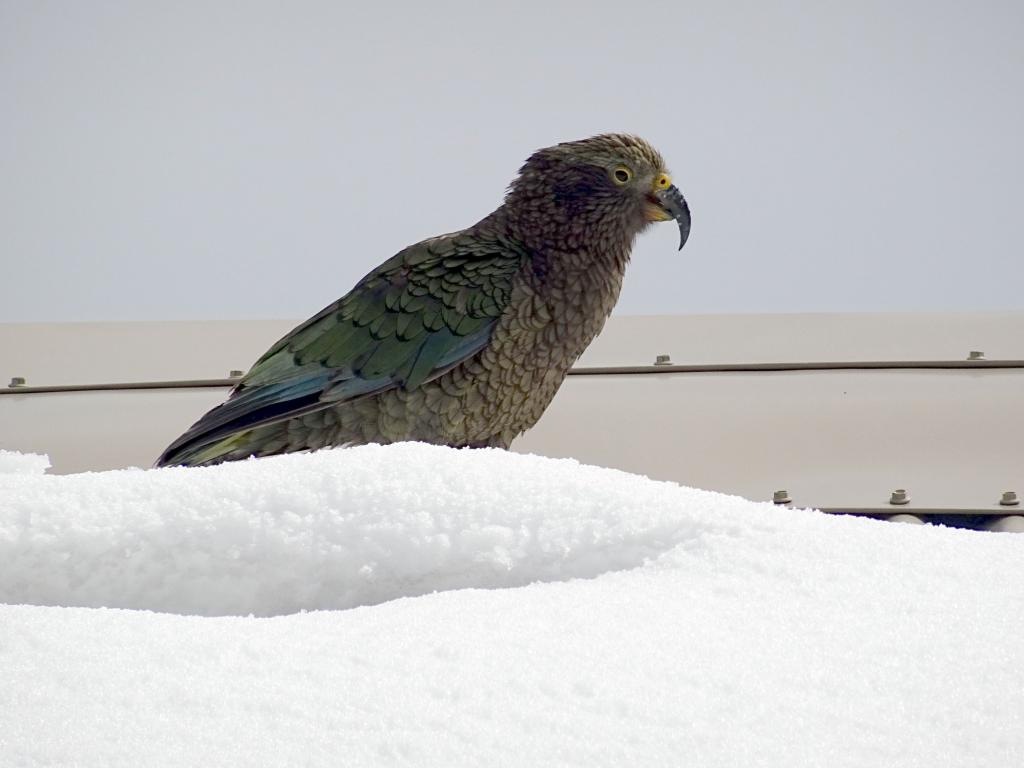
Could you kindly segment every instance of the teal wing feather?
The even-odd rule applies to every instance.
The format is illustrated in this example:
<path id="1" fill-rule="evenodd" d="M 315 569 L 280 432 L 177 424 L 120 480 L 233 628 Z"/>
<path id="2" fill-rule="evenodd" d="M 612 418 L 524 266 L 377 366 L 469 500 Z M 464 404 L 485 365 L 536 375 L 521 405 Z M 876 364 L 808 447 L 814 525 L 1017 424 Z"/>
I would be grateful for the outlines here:
<path id="1" fill-rule="evenodd" d="M 453 368 L 482 349 L 489 341 L 497 320 L 509 302 L 514 278 L 524 265 L 525 251 L 506 241 L 460 233 L 431 240 L 407 248 L 366 276 L 352 291 L 280 339 L 252 367 L 225 403 L 210 411 L 165 451 L 156 465 L 180 463 L 197 450 L 230 435 L 398 387 L 411 390 Z"/>

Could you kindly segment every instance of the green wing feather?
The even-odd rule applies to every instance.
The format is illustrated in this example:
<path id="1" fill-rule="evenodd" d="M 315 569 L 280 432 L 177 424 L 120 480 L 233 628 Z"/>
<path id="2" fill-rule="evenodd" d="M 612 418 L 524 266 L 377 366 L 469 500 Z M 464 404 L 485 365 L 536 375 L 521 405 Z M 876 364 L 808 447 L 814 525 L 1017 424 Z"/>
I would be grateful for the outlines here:
<path id="1" fill-rule="evenodd" d="M 349 293 L 280 339 L 255 363 L 225 403 L 210 411 L 165 451 L 157 465 L 183 463 L 204 447 L 241 432 L 400 386 L 411 390 L 438 376 L 480 351 L 489 341 L 495 325 L 510 299 L 512 283 L 526 261 L 526 252 L 505 241 L 500 242 L 476 235 L 460 234 L 433 239 L 407 248 L 369 274 Z"/>

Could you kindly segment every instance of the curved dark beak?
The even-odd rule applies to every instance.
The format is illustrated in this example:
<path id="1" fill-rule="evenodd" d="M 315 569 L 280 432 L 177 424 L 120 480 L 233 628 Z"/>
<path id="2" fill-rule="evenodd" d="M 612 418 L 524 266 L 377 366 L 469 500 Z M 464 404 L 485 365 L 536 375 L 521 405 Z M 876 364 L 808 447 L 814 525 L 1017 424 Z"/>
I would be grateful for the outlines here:
<path id="1" fill-rule="evenodd" d="M 681 192 L 674 184 L 665 189 L 655 192 L 654 196 L 659 204 L 671 218 L 677 221 L 680 233 L 680 240 L 679 251 L 684 246 L 689 236 L 691 223 L 691 214 L 687 203 Z"/>

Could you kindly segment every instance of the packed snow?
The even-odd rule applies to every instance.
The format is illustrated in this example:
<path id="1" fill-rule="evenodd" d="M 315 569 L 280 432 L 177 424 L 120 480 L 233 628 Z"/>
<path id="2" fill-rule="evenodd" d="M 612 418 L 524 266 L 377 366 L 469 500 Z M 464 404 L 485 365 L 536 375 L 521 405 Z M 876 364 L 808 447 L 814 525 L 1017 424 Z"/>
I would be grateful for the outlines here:
<path id="1" fill-rule="evenodd" d="M 567 461 L 501 452 L 400 444 L 277 457 L 199 469 L 129 470 L 50 477 L 45 457 L 0 452 L 0 744 L 0 765 L 67 765 L 416 765 L 999 766 L 1024 764 L 1024 540 L 1021 535 L 901 525 L 781 508 Z"/>

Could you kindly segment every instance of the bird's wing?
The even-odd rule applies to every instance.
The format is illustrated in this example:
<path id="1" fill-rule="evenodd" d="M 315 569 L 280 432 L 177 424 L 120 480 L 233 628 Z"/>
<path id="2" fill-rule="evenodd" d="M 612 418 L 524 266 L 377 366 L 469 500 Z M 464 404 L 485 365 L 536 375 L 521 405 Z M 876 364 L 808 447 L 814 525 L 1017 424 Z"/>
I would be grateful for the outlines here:
<path id="1" fill-rule="evenodd" d="M 496 322 L 509 301 L 514 276 L 524 266 L 525 252 L 508 242 L 463 234 L 438 238 L 409 247 L 369 274 L 352 291 L 282 338 L 256 362 L 225 403 L 213 409 L 166 449 L 156 465 L 177 463 L 198 448 L 237 433 L 397 387 L 412 389 L 439 376 L 481 350 L 488 343 Z"/>

